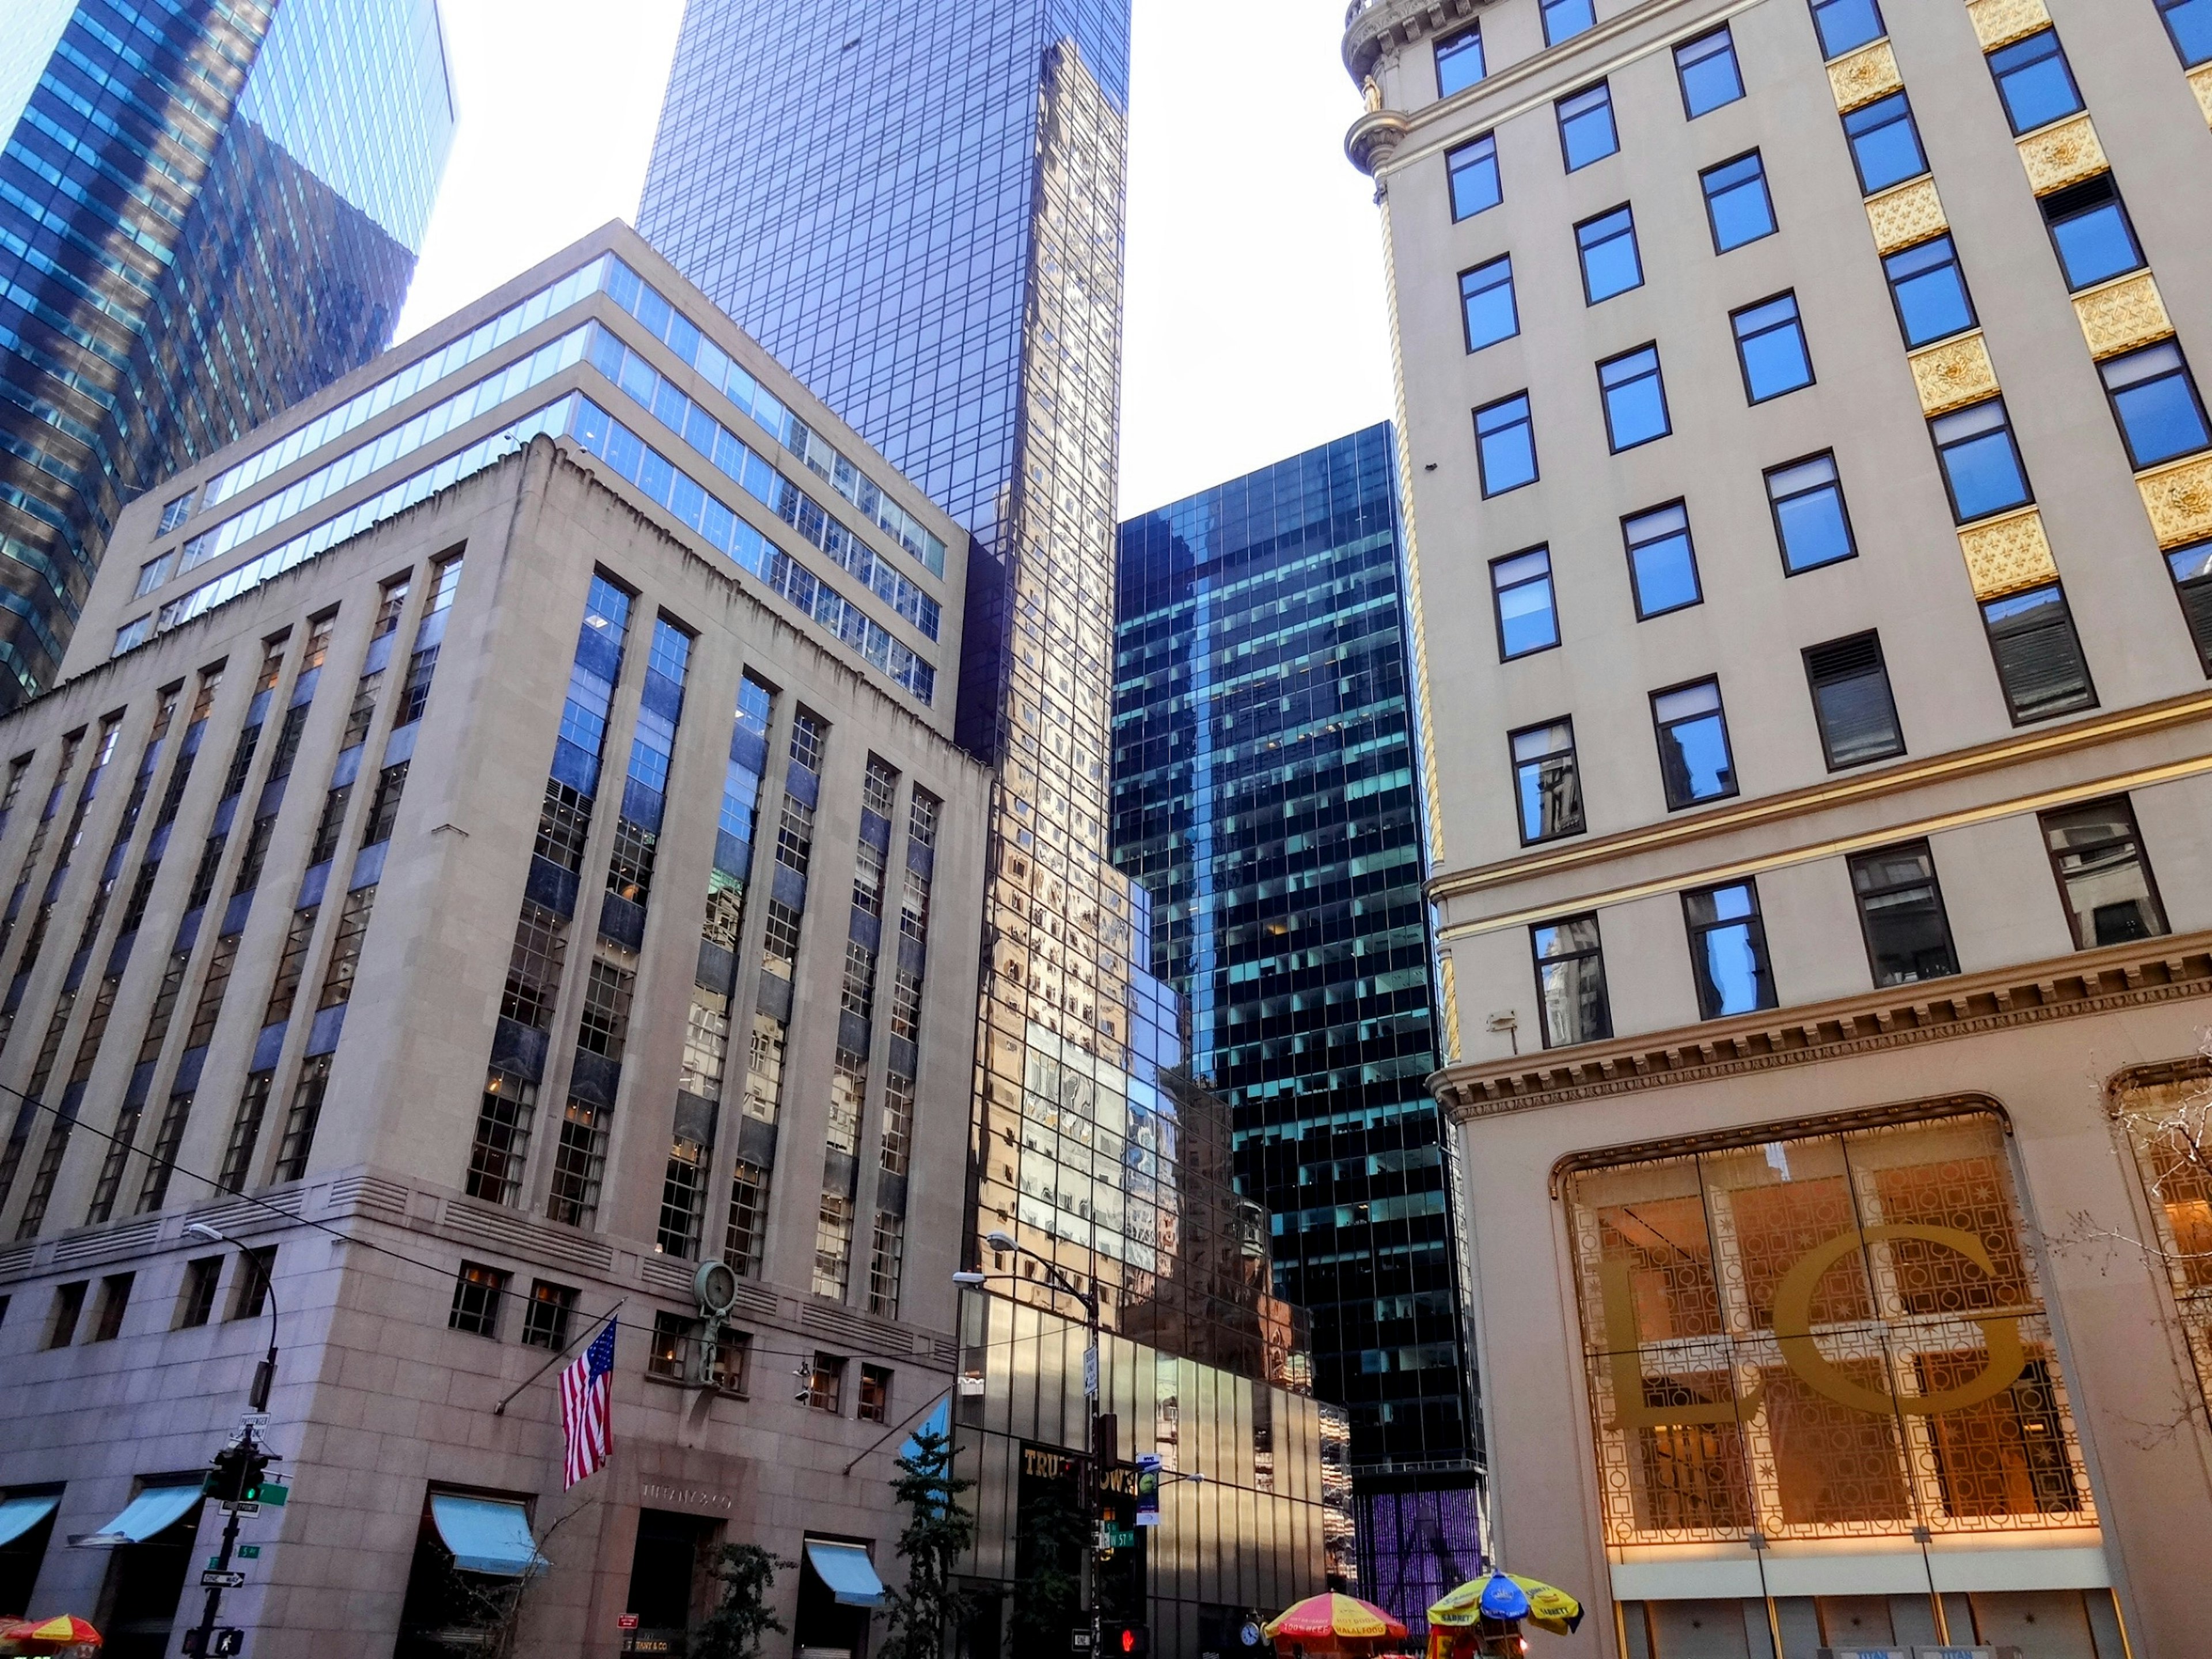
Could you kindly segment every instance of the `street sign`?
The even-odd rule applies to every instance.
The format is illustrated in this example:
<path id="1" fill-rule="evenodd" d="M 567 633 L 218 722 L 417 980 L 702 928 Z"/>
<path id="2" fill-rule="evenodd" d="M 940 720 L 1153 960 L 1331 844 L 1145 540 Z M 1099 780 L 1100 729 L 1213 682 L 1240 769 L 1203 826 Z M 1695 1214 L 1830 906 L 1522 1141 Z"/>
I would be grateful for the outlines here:
<path id="1" fill-rule="evenodd" d="M 1100 1358 L 1098 1347 L 1095 1344 L 1086 1348 L 1084 1364 L 1084 1387 L 1086 1398 L 1097 1399 L 1100 1390 Z"/>
<path id="2" fill-rule="evenodd" d="M 618 1616 L 618 1629 L 625 1631 L 634 1631 L 640 1627 L 640 1616 L 633 1613 L 626 1613 Z"/>
<path id="3" fill-rule="evenodd" d="M 1133 1527 L 1124 1526 L 1113 1518 L 1104 1518 L 1097 1523 L 1097 1547 L 1102 1552 L 1135 1547 L 1138 1534 Z"/>
<path id="4" fill-rule="evenodd" d="M 199 1576 L 202 1588 L 230 1589 L 240 1589 L 245 1586 L 247 1578 L 242 1571 L 207 1570 Z"/>
<path id="5" fill-rule="evenodd" d="M 239 1559 L 258 1559 L 261 1553 L 261 1546 L 255 1544 L 244 1544 L 237 1547 L 235 1553 Z"/>
<path id="6" fill-rule="evenodd" d="M 225 1501 L 219 1504 L 219 1508 L 225 1512 L 234 1512 L 241 1516 L 254 1516 L 260 1512 L 262 1504 L 258 1501 L 246 1501 L 234 1502 Z"/>
<path id="7" fill-rule="evenodd" d="M 1159 1496 L 1163 1460 L 1156 1455 L 1139 1454 L 1136 1461 L 1136 1482 L 1137 1499 L 1134 1522 L 1137 1527 L 1156 1527 L 1160 1524 Z"/>
<path id="8" fill-rule="evenodd" d="M 1071 1652 L 1088 1655 L 1091 1650 L 1091 1633 L 1088 1626 L 1076 1627 L 1071 1632 L 1070 1643 Z"/>

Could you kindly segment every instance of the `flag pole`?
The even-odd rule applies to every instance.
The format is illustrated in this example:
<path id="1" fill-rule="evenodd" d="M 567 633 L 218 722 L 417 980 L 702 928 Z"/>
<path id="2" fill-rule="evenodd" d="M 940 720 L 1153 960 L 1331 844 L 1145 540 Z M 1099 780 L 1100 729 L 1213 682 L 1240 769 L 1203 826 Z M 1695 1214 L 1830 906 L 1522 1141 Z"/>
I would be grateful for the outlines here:
<path id="1" fill-rule="evenodd" d="M 619 1300 L 604 1314 L 585 1323 L 582 1333 L 573 1339 L 527 1379 L 507 1395 L 495 1407 L 494 1416 L 501 1416 L 508 1404 L 538 1381 L 587 1338 L 595 1337 L 626 1302 L 626 1297 Z"/>

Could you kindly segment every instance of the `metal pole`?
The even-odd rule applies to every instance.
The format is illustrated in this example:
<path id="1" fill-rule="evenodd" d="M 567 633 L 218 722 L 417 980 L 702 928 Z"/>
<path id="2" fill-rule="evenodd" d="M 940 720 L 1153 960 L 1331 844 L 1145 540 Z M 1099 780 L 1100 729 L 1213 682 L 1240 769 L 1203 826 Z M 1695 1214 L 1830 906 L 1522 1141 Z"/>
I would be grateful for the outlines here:
<path id="1" fill-rule="evenodd" d="M 198 1628 L 197 1652 L 206 1655 L 218 1616 L 222 1589 L 218 1584 L 209 1586 L 202 1620 Z M 239 1529 L 240 1514 L 234 1505 L 229 1510 L 222 1536 L 216 1571 L 228 1571 Z"/>
<path id="2" fill-rule="evenodd" d="M 1103 1618 L 1103 1548 L 1105 1518 L 1106 1473 L 1100 1464 L 1100 1409 L 1103 1389 L 1103 1354 L 1100 1350 L 1100 1314 L 1095 1279 L 1091 1294 L 1085 1301 L 1091 1357 L 1086 1368 L 1095 1386 L 1090 1394 L 1087 1436 L 1091 1484 L 1091 1518 L 1093 1528 L 1091 1573 L 1091 1659 L 1102 1659 Z"/>

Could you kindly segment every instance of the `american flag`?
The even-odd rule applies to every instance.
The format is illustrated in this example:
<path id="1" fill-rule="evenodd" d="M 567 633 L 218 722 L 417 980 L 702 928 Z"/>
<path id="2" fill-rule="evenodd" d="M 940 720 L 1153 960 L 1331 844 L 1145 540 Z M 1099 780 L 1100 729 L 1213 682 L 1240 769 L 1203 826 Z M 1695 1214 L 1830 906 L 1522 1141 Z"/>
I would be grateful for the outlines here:
<path id="1" fill-rule="evenodd" d="M 611 1379 L 618 1322 L 611 1318 L 605 1328 L 561 1376 L 562 1415 L 564 1437 L 564 1487 L 573 1487 L 606 1464 L 612 1447 Z"/>

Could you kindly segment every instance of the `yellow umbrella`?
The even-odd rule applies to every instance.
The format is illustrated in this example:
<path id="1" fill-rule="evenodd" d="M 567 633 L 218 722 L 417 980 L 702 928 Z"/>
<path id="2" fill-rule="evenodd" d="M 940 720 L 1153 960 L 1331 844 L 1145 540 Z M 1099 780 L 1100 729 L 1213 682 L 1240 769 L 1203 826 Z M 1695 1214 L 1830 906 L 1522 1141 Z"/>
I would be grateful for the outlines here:
<path id="1" fill-rule="evenodd" d="M 1430 1624 L 1451 1628 L 1472 1628 L 1486 1618 L 1507 1620 L 1526 1620 L 1553 1633 L 1564 1636 L 1577 1629 L 1584 1613 L 1577 1599 L 1547 1583 L 1495 1571 L 1486 1577 L 1469 1581 L 1448 1594 L 1427 1610 Z"/>
<path id="2" fill-rule="evenodd" d="M 1331 1592 L 1298 1602 L 1263 1626 L 1263 1634 L 1272 1641 L 1279 1638 L 1303 1643 L 1350 1640 L 1370 1641 L 1403 1638 L 1407 1632 L 1406 1626 L 1379 1607 L 1351 1596 Z"/>

